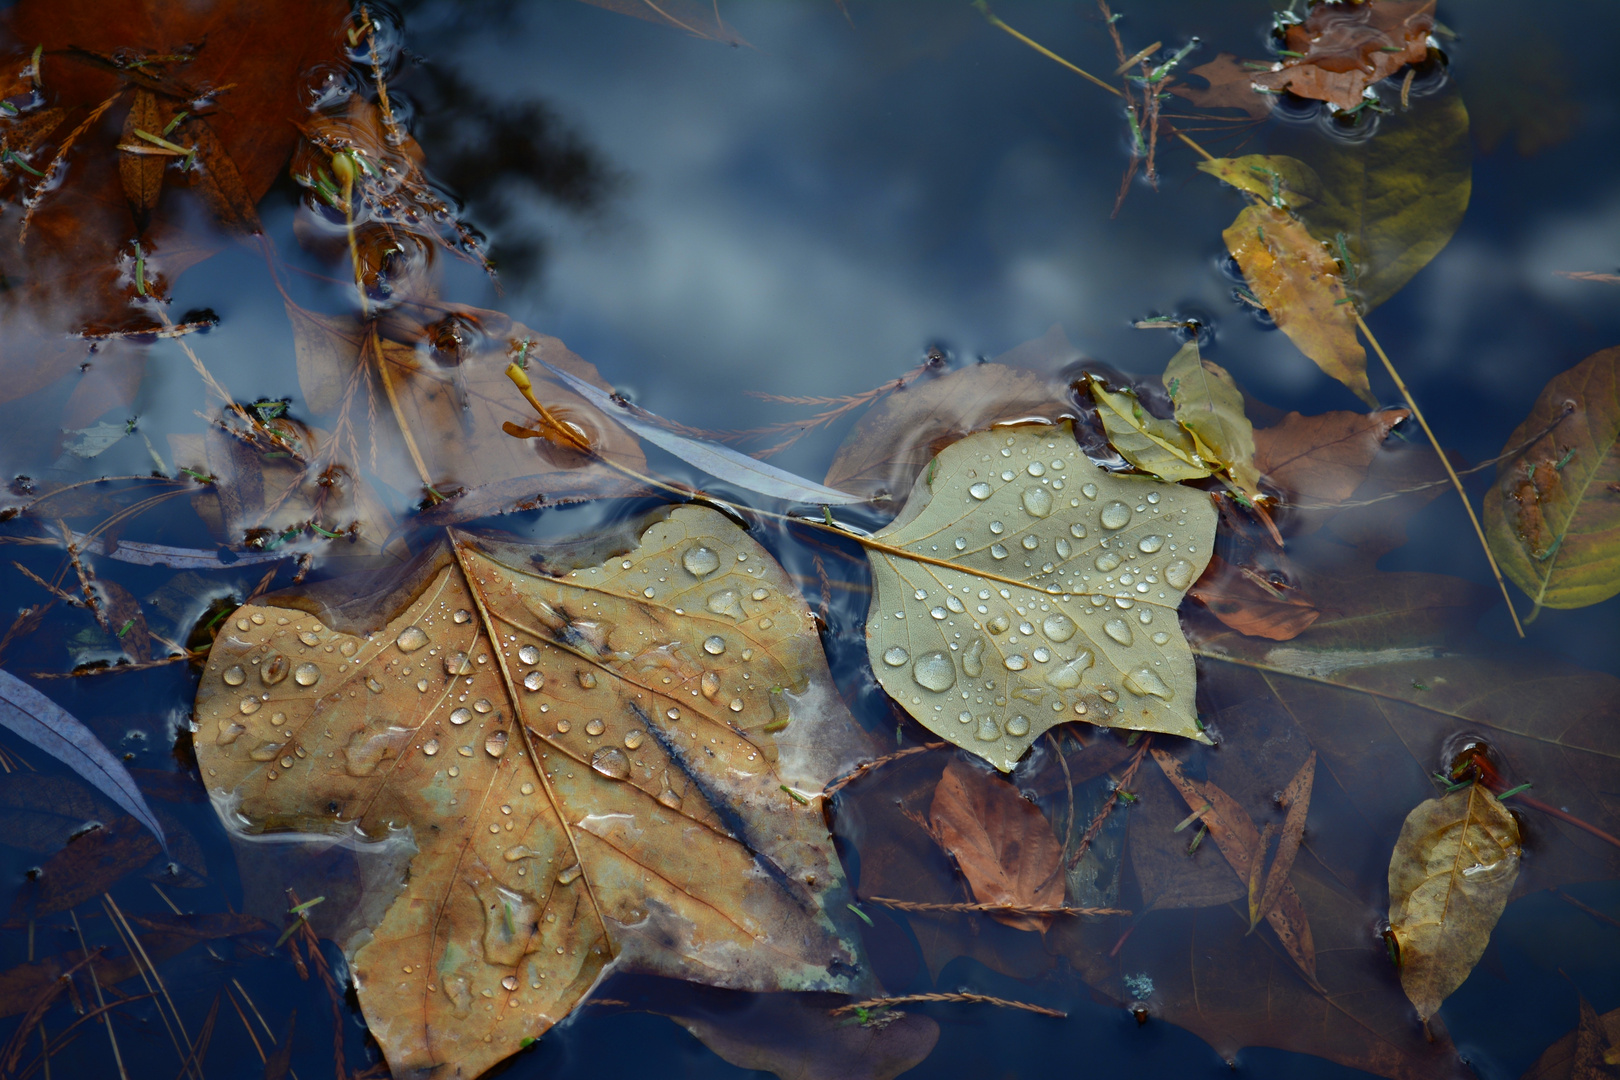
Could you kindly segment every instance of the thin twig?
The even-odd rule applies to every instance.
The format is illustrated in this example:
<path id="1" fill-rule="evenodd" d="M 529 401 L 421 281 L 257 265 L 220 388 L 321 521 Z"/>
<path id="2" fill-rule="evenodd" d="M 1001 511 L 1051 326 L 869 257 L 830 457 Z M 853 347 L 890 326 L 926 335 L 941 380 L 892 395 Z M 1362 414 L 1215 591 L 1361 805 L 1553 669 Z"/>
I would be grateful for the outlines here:
<path id="1" fill-rule="evenodd" d="M 93 963 L 88 966 L 90 978 L 100 1010 L 104 1013 L 103 1020 L 120 1077 L 124 1080 L 128 1080 L 128 1075 L 112 1025 L 110 1015 L 104 1015 L 107 1006 L 100 982 Z M 70 908 L 69 914 L 81 947 L 81 952 L 88 954 L 89 950 L 75 912 Z"/>
<path id="2" fill-rule="evenodd" d="M 1073 855 L 1068 862 L 1068 868 L 1073 869 L 1084 856 L 1116 804 L 1121 790 L 1125 790 L 1134 777 L 1152 740 L 1152 735 L 1144 737 L 1129 765 L 1088 827 Z"/>
<path id="3" fill-rule="evenodd" d="M 1484 553 L 1498 584 L 1519 638 L 1526 637 L 1505 580 L 1492 552 L 1471 502 L 1457 474 L 1411 393 L 1361 315 L 1357 313 L 1355 317 L 1357 325 L 1390 375 L 1436 452 L 1463 504 Z"/>
<path id="4" fill-rule="evenodd" d="M 859 765 L 844 775 L 836 779 L 825 788 L 821 794 L 821 798 L 829 798 L 855 780 L 872 770 L 913 755 L 944 748 L 947 744 L 943 742 L 931 742 L 915 747 L 904 749 Z"/>
<path id="5" fill-rule="evenodd" d="M 1056 905 L 1022 905 L 1006 903 L 950 903 L 905 901 L 886 897 L 871 896 L 862 898 L 862 902 L 875 904 L 903 911 L 926 912 L 953 912 L 1031 915 L 1053 914 L 1085 916 L 1131 915 L 1131 911 L 1126 909 Z"/>
<path id="6" fill-rule="evenodd" d="M 845 1015 L 861 1010 L 883 1009 L 903 1004 L 946 1002 L 986 1004 L 1022 1010 L 1059 1018 L 1067 1018 L 1067 1013 L 1041 1006 L 985 995 L 961 992 L 957 993 L 930 993 L 874 998 L 841 1006 L 831 1010 L 831 1015 Z"/>

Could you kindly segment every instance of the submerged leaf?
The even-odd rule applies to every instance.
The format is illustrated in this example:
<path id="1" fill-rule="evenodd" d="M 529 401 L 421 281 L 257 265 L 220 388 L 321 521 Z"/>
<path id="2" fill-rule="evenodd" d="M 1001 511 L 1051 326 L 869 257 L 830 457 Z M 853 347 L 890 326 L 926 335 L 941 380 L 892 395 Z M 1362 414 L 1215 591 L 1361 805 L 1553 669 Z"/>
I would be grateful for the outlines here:
<path id="1" fill-rule="evenodd" d="M 1204 810 L 1202 819 L 1214 841 L 1238 878 L 1252 894 L 1258 864 L 1264 859 L 1265 851 L 1261 835 L 1248 813 L 1226 792 L 1211 782 L 1186 778 L 1175 759 L 1163 751 L 1153 749 L 1152 755 L 1164 774 L 1178 790 L 1191 810 Z M 1288 878 L 1285 867 L 1271 908 L 1263 914 L 1287 953 L 1313 987 L 1317 987 L 1316 950 L 1310 923 L 1294 885 Z M 1250 927 L 1257 921 L 1257 905 L 1250 904 Z"/>
<path id="2" fill-rule="evenodd" d="M 1524 1075 L 1523 1080 L 1609 1080 L 1620 1073 L 1620 1021 L 1620 1007 L 1599 1016 L 1583 996 L 1579 1001 L 1579 1022 L 1577 1028 L 1550 1046 Z"/>
<path id="3" fill-rule="evenodd" d="M 1245 207 L 1223 235 L 1229 250 L 1238 263 L 1250 288 L 1289 338 L 1325 372 L 1345 385 L 1370 405 L 1377 406 L 1366 375 L 1366 352 L 1356 339 L 1355 311 L 1334 260 L 1298 220 L 1277 208 L 1252 206 Z"/>
<path id="4" fill-rule="evenodd" d="M 1485 785 L 1477 783 L 1439 798 L 1427 800 L 1411 812 L 1401 830 L 1389 863 L 1390 925 L 1398 943 L 1402 986 L 1424 1020 L 1464 981 L 1481 955 L 1519 875 L 1520 843 L 1518 824 Z"/>
<path id="5" fill-rule="evenodd" d="M 1098 725 L 1201 738 L 1194 704 L 1195 674 L 1175 613 L 1183 594 L 1209 559 L 1216 517 L 1205 493 L 1184 486 L 1102 470 L 1080 452 L 1066 424 L 1021 426 L 976 434 L 947 447 L 917 482 L 901 515 L 875 538 L 895 551 L 867 548 L 876 589 L 867 624 L 868 655 L 879 682 L 897 702 L 931 731 L 1008 771 L 1045 729 L 1077 717 Z"/>
<path id="6" fill-rule="evenodd" d="M 1292 639 L 1308 629 L 1321 616 L 1321 611 L 1312 600 L 1293 589 L 1274 585 L 1263 581 L 1256 572 L 1229 563 L 1217 556 L 1212 558 L 1208 568 L 1189 591 L 1189 595 L 1205 605 L 1221 622 L 1242 634 L 1279 641 Z"/>
<path id="7" fill-rule="evenodd" d="M 1311 232 L 1346 263 L 1344 278 L 1367 312 L 1385 302 L 1442 250 L 1461 223 L 1470 200 L 1472 147 L 1469 135 L 1469 115 L 1461 95 L 1455 89 L 1414 99 L 1408 108 L 1380 118 L 1373 137 L 1353 142 L 1289 133 L 1301 142 L 1294 151 L 1313 167 L 1322 184 L 1322 198 L 1297 212 Z"/>
<path id="8" fill-rule="evenodd" d="M 555 367 L 540 356 L 541 364 L 578 394 L 644 439 L 717 478 L 756 492 L 787 501 L 839 505 L 863 502 L 865 498 L 821 485 L 719 444 L 678 434 L 664 426 L 659 418 L 616 395 L 610 395 L 578 377 Z"/>
<path id="9" fill-rule="evenodd" d="M 1214 460 L 1224 468 L 1232 484 L 1251 500 L 1259 495 L 1259 475 L 1254 464 L 1255 448 L 1253 428 L 1245 413 L 1242 393 L 1224 369 L 1210 361 L 1201 359 L 1196 340 L 1182 346 L 1169 363 L 1162 379 L 1167 388 L 1176 387 L 1173 396 L 1176 420 L 1196 437 L 1205 452 L 1199 453 L 1202 460 Z"/>
<path id="10" fill-rule="evenodd" d="M 1232 53 L 1220 53 L 1214 61 L 1189 69 L 1188 74 L 1199 76 L 1207 81 L 1209 87 L 1201 89 L 1181 82 L 1170 86 L 1170 92 L 1191 102 L 1199 108 L 1239 108 L 1255 119 L 1263 119 L 1269 115 L 1274 105 L 1273 95 L 1255 90 L 1255 72 L 1247 68 Z"/>
<path id="11" fill-rule="evenodd" d="M 686 505 L 650 526 L 629 550 L 606 542 L 552 550 L 496 544 L 455 533 L 391 589 L 369 599 L 374 616 L 340 631 L 299 609 L 328 610 L 309 589 L 246 608 L 216 640 L 198 692 L 196 749 L 205 780 L 255 828 L 357 828 L 372 838 L 409 826 L 418 849 L 407 884 L 370 935 L 347 942 L 363 1009 L 396 1074 L 453 1063 L 476 1076 L 569 1013 L 610 966 L 741 989 L 863 991 L 865 976 L 848 933 L 842 872 L 815 794 L 869 748 L 831 685 L 812 617 L 785 573 L 756 542 L 715 511 Z"/>
<path id="12" fill-rule="evenodd" d="M 1200 456 L 1196 439 L 1176 421 L 1157 418 L 1143 408 L 1133 390 L 1109 391 L 1102 381 L 1093 376 L 1088 382 L 1111 445 L 1131 464 L 1168 482 L 1203 478 L 1212 474 L 1213 468 Z"/>
<path id="13" fill-rule="evenodd" d="M 953 758 L 947 765 L 935 790 L 928 818 L 942 846 L 954 857 L 977 902 L 1025 907 L 1062 906 L 1066 884 L 1058 869 L 1062 854 L 1060 844 L 1044 814 L 1007 781 Z M 1019 929 L 1039 931 L 1051 925 L 1051 915 L 992 913 L 997 921 Z"/>
<path id="14" fill-rule="evenodd" d="M 135 818 L 157 838 L 160 844 L 166 844 L 163 830 L 126 768 L 87 727 L 48 698 L 8 672 L 0 670 L 0 724 L 69 766 Z"/>
<path id="15" fill-rule="evenodd" d="M 1547 383 L 1524 422 L 1509 436 L 1504 450 L 1513 455 L 1498 465 L 1497 481 L 1487 494 L 1484 505 L 1486 534 L 1503 571 L 1530 597 L 1537 607 L 1574 608 L 1598 603 L 1620 593 L 1620 412 L 1620 348 L 1610 348 L 1595 354 Z"/>
<path id="16" fill-rule="evenodd" d="M 840 447 L 825 477 L 826 484 L 875 499 L 887 496 L 890 511 L 899 512 L 899 502 L 909 492 L 917 475 L 947 446 L 966 436 L 999 423 L 1020 422 L 1056 423 L 1073 417 L 1075 409 L 1067 386 L 1059 379 L 999 363 L 987 363 L 917 380 L 885 397 L 856 423 Z"/>
<path id="17" fill-rule="evenodd" d="M 1410 414 L 1404 409 L 1388 409 L 1365 414 L 1340 410 L 1308 417 L 1292 411 L 1273 426 L 1254 430 L 1255 464 L 1259 473 L 1283 492 L 1290 502 L 1305 503 L 1318 507 L 1341 503 L 1350 498 L 1366 479 L 1370 467 L 1392 428 Z"/>

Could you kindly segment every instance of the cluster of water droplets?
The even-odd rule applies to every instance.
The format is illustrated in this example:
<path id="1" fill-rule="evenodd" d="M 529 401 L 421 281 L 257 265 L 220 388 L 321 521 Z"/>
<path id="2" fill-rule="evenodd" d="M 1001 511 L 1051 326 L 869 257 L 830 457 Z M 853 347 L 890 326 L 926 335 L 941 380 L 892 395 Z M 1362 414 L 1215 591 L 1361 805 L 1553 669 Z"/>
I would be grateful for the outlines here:
<path id="1" fill-rule="evenodd" d="M 1157 647 L 1172 641 L 1176 606 L 1194 577 L 1196 552 L 1187 524 L 1185 499 L 1141 482 L 1130 496 L 1107 498 L 1099 484 L 1083 477 L 1096 468 L 1080 460 L 1076 448 L 1053 440 L 1037 445 L 1014 436 L 973 464 L 964 502 L 945 511 L 962 517 L 957 532 L 919 525 L 929 539 L 906 544 L 913 551 L 1028 583 L 1019 589 L 977 576 L 935 572 L 926 586 L 906 586 L 937 629 L 907 628 L 905 610 L 885 621 L 883 645 L 880 672 L 909 669 L 911 686 L 887 682 L 890 692 L 916 706 L 950 716 L 952 697 L 963 706 L 954 715 L 981 742 L 1026 738 L 1036 725 L 1015 707 L 1015 700 L 1057 714 L 1067 711 L 1102 722 L 1120 699 L 1118 691 L 1090 671 L 1114 645 L 1133 649 L 1143 634 Z M 1119 686 L 1137 699 L 1175 700 L 1157 659 L 1119 671 Z M 1022 511 L 1016 522 L 1003 515 L 984 522 L 983 503 Z M 987 658 L 997 658 L 1006 673 L 986 675 Z M 1067 524 L 1055 538 L 1045 520 L 1054 516 Z M 911 641 L 944 642 L 912 655 Z M 1015 491 L 1015 505 L 997 495 Z M 917 577 L 896 561 L 906 578 Z"/>

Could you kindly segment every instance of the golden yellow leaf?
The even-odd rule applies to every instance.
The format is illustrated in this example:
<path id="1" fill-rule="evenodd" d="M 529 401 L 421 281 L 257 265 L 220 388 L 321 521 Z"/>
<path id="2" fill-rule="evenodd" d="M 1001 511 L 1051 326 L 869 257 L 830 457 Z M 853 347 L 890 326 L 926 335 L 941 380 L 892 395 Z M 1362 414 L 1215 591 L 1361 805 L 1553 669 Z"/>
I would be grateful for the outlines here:
<path id="1" fill-rule="evenodd" d="M 1019 426 L 979 433 L 948 446 L 919 477 L 901 515 L 875 538 L 893 551 L 868 547 L 875 591 L 867 623 L 868 653 L 879 682 L 895 700 L 930 731 L 1008 771 L 1048 727 L 1077 719 L 1108 727 L 1164 732 L 1203 740 L 1196 718 L 1194 664 L 1176 615 L 1183 594 L 1209 561 L 1216 515 L 1204 491 L 1101 469 L 1081 453 L 1068 424 Z"/>
<path id="2" fill-rule="evenodd" d="M 1518 826 L 1509 812 L 1483 785 L 1477 783 L 1421 804 L 1408 815 L 1395 846 L 1389 867 L 1390 923 L 1399 946 L 1402 987 L 1425 1021 L 1469 975 L 1482 953 L 1518 877 L 1521 841 Z"/>
<path id="3" fill-rule="evenodd" d="M 752 991 L 867 989 L 844 909 L 849 898 L 816 793 L 869 748 L 831 684 L 813 620 L 783 569 L 742 530 L 711 509 L 685 505 L 650 525 L 635 543 L 592 542 L 549 549 L 494 543 L 456 532 L 373 596 L 342 580 L 237 610 L 215 643 L 197 695 L 195 744 L 203 778 L 239 829 L 302 829 L 377 840 L 407 829 L 417 848 L 406 880 L 378 924 L 346 944 L 363 1012 L 395 1075 L 480 1074 L 567 1015 L 610 966 Z"/>
<path id="4" fill-rule="evenodd" d="M 1322 184 L 1314 170 L 1299 159 L 1287 156 L 1254 154 L 1233 158 L 1220 158 L 1198 162 L 1197 168 L 1232 186 L 1260 197 L 1273 206 L 1295 210 L 1322 198 Z"/>
<path id="5" fill-rule="evenodd" d="M 1251 290 L 1272 316 L 1280 329 L 1322 370 L 1348 387 L 1369 405 L 1376 406 L 1366 374 L 1366 352 L 1356 339 L 1355 309 L 1345 291 L 1339 269 L 1322 244 L 1314 238 L 1298 220 L 1276 208 L 1251 205 L 1244 208 L 1223 235 L 1229 251 L 1237 261 Z"/>

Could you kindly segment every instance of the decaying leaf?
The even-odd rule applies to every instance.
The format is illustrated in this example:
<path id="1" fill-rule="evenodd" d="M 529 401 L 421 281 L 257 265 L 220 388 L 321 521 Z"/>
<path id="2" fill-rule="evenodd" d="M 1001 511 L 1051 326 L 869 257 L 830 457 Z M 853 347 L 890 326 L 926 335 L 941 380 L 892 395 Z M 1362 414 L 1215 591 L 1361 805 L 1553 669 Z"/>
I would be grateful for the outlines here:
<path id="1" fill-rule="evenodd" d="M 739 989 L 857 991 L 868 977 L 847 937 L 844 882 L 815 794 L 868 747 L 831 685 L 812 618 L 783 571 L 758 544 L 714 510 L 687 505 L 649 526 L 636 543 L 536 550 L 453 533 L 396 582 L 367 598 L 343 583 L 330 601 L 310 589 L 243 608 L 216 640 L 198 692 L 196 749 L 204 780 L 256 828 L 355 829 L 370 837 L 409 827 L 419 850 L 402 891 L 367 940 L 348 942 L 362 1007 L 396 1075 L 425 1075 L 449 1061 L 475 1076 L 569 1013 L 610 965 Z"/>
<path id="2" fill-rule="evenodd" d="M 886 397 L 862 417 L 841 446 L 824 480 L 829 486 L 875 498 L 888 495 L 888 508 L 895 513 L 917 477 L 945 447 L 972 433 L 1002 423 L 1035 421 L 1054 424 L 1073 417 L 1076 410 L 1065 385 L 1050 377 L 997 363 L 975 365 L 938 376 L 921 378 Z"/>
<path id="3" fill-rule="evenodd" d="M 1218 462 L 1234 487 L 1251 499 L 1259 495 L 1259 476 L 1254 463 L 1255 448 L 1253 428 L 1244 411 L 1243 396 L 1228 373 L 1213 362 L 1201 359 L 1196 341 L 1190 341 L 1173 356 L 1162 378 L 1174 401 L 1176 422 L 1195 436 L 1201 447 L 1199 456 L 1202 460 Z"/>
<path id="4" fill-rule="evenodd" d="M 1196 781 L 1184 776 L 1177 761 L 1164 751 L 1155 749 L 1151 753 L 1164 774 L 1177 789 L 1191 810 L 1203 812 L 1202 820 L 1209 830 L 1209 834 L 1248 892 L 1255 873 L 1255 864 L 1265 857 L 1260 833 L 1249 814 L 1228 794 L 1213 783 Z M 1316 949 L 1310 923 L 1296 889 L 1286 877 L 1286 867 L 1271 908 L 1264 915 L 1286 952 L 1313 987 L 1320 988 L 1317 978 Z M 1251 907 L 1251 927 L 1255 921 Z"/>
<path id="5" fill-rule="evenodd" d="M 1325 372 L 1345 385 L 1370 405 L 1377 406 L 1367 379 L 1365 351 L 1356 338 L 1355 311 L 1334 260 L 1298 220 L 1276 207 L 1246 206 L 1222 236 L 1253 292 L 1292 341 Z"/>
<path id="6" fill-rule="evenodd" d="M 125 195 L 129 201 L 138 225 L 144 225 L 147 216 L 156 208 L 162 189 L 164 173 L 170 160 L 162 155 L 120 151 L 119 169 Z M 136 132 L 143 132 L 148 136 L 165 130 L 173 111 L 166 100 L 161 103 L 154 93 L 145 89 L 136 89 L 127 113 L 122 134 L 122 145 L 134 148 L 151 149 L 152 145 Z"/>
<path id="7" fill-rule="evenodd" d="M 1180 82 L 1170 86 L 1170 92 L 1183 98 L 1200 108 L 1239 108 L 1255 120 L 1269 116 L 1274 104 L 1272 95 L 1255 90 L 1255 71 L 1245 68 L 1233 53 L 1220 53 L 1214 61 L 1189 69 L 1187 73 L 1203 78 L 1209 85 L 1202 89 Z"/>
<path id="8" fill-rule="evenodd" d="M 1408 815 L 1392 853 L 1389 870 L 1390 925 L 1399 946 L 1402 985 L 1421 1018 L 1427 1020 L 1469 974 L 1482 954 L 1517 879 L 1521 852 L 1518 823 L 1484 785 L 1477 783 L 1439 798 L 1427 800 Z"/>
<path id="9" fill-rule="evenodd" d="M 1350 498 L 1367 477 L 1368 470 L 1392 428 L 1410 414 L 1404 409 L 1387 409 L 1364 414 L 1340 410 L 1308 417 L 1292 411 L 1272 426 L 1254 430 L 1255 464 L 1259 473 L 1294 503 L 1307 502 L 1318 507 L 1341 503 Z"/>
<path id="10" fill-rule="evenodd" d="M 1111 445 L 1132 465 L 1167 482 L 1197 479 L 1212 475 L 1214 463 L 1205 461 L 1193 436 L 1176 421 L 1158 418 L 1144 409 L 1133 390 L 1113 391 L 1093 375 L 1088 383 Z"/>
<path id="11" fill-rule="evenodd" d="M 1254 84 L 1277 90 L 1286 89 L 1302 97 L 1326 101 L 1342 111 L 1360 106 L 1366 88 L 1410 64 L 1422 62 L 1428 54 L 1427 38 L 1434 25 L 1434 0 L 1367 0 L 1358 4 L 1325 0 L 1314 5 L 1303 21 L 1287 26 L 1285 44 L 1290 53 L 1275 72 L 1255 72 L 1251 77 Z"/>
<path id="12" fill-rule="evenodd" d="M 1282 795 L 1281 804 L 1287 809 L 1287 816 L 1280 833 L 1276 854 L 1267 873 L 1263 892 L 1257 902 L 1251 897 L 1250 921 L 1251 929 L 1263 918 L 1268 918 L 1289 884 L 1289 873 L 1302 841 L 1314 780 L 1317 758 L 1313 750 Z M 1261 843 L 1262 855 L 1266 846 Z"/>
<path id="13" fill-rule="evenodd" d="M 1045 729 L 1077 717 L 1098 725 L 1198 737 L 1194 670 L 1175 615 L 1183 594 L 1208 561 L 1216 516 L 1205 494 L 1188 487 L 1099 469 L 1079 450 L 1066 424 L 1022 426 L 979 433 L 947 447 L 917 482 L 901 515 L 876 538 L 897 551 L 867 549 L 876 589 L 867 623 L 868 653 L 878 680 L 894 699 L 931 731 L 1008 771 Z"/>
<path id="14" fill-rule="evenodd" d="M 1006 781 L 954 758 L 948 762 L 936 788 L 928 817 L 938 840 L 953 857 L 979 903 L 1032 907 L 1062 906 L 1066 887 L 1059 865 L 1062 854 L 1060 844 L 1044 814 Z M 992 917 L 1008 926 L 1040 932 L 1051 924 L 1051 915 L 994 913 Z"/>
<path id="15" fill-rule="evenodd" d="M 1620 592 L 1620 449 L 1620 347 L 1600 351 L 1546 384 L 1527 417 L 1507 439 L 1505 451 L 1511 453 L 1533 440 L 1529 448 L 1502 461 L 1484 503 L 1486 535 L 1504 572 L 1540 607 L 1573 608 L 1599 603 Z"/>

